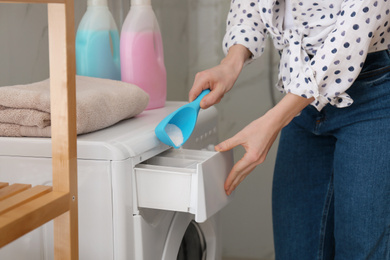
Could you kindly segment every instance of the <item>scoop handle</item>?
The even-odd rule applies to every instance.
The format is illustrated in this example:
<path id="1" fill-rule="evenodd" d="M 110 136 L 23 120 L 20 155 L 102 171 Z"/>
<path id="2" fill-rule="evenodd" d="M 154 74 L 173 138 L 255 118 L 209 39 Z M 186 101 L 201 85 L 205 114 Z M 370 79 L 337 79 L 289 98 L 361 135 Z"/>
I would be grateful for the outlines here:
<path id="1" fill-rule="evenodd" d="M 199 111 L 200 109 L 200 103 L 204 96 L 206 96 L 209 92 L 210 94 L 210 89 L 205 89 L 207 90 L 203 90 L 195 100 L 190 103 L 191 105 L 192 106 Z"/>

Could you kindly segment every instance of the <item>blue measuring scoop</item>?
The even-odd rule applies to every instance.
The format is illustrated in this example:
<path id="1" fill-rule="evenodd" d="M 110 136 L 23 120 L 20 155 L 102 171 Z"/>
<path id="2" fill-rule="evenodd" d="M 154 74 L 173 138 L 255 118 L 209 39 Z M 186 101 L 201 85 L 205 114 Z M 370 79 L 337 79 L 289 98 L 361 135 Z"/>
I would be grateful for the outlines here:
<path id="1" fill-rule="evenodd" d="M 166 144 L 175 148 L 181 147 L 188 139 L 194 130 L 200 109 L 200 103 L 204 96 L 208 94 L 211 90 L 207 89 L 202 91 L 200 95 L 193 101 L 181 107 L 169 115 L 160 122 L 155 129 L 155 133 L 159 140 Z M 175 130 L 177 131 L 172 131 L 172 129 Z"/>

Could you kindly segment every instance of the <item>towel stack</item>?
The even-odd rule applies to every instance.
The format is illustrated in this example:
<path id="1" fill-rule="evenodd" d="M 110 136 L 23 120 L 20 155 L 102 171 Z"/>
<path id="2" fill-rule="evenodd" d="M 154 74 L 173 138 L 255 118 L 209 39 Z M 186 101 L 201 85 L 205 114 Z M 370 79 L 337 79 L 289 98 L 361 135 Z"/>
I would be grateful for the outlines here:
<path id="1" fill-rule="evenodd" d="M 149 102 L 149 98 L 148 94 L 138 87 L 134 85 L 119 81 L 80 76 L 76 76 L 76 100 L 77 122 L 77 134 L 81 134 L 91 132 L 108 127 L 122 120 L 136 116 L 144 110 Z M 50 84 L 49 79 L 43 81 L 31 84 L 2 87 L 0 87 L 0 136 L 20 137 L 24 136 L 33 137 L 51 137 L 50 102 Z"/>

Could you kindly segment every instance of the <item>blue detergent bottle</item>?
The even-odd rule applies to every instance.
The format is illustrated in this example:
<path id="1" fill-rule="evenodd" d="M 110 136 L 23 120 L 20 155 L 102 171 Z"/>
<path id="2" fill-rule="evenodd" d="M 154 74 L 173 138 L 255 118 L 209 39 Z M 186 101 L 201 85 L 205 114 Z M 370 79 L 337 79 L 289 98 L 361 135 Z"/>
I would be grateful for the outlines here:
<path id="1" fill-rule="evenodd" d="M 120 52 L 119 47 L 120 43 L 118 30 L 112 15 L 108 8 L 107 0 L 88 0 L 87 5 L 88 5 L 87 10 L 82 19 L 79 25 L 76 36 L 76 69 L 77 75 L 117 80 L 121 80 L 120 59 Z"/>

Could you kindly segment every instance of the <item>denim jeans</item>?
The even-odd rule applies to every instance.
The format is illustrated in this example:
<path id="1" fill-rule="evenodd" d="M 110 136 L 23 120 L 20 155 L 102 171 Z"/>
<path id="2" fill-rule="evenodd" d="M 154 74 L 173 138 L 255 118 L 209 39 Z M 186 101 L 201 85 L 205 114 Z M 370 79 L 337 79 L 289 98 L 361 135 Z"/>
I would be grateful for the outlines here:
<path id="1" fill-rule="evenodd" d="M 368 259 L 383 260 L 390 259 L 390 58 L 388 50 L 369 54 L 360 75 L 347 92 L 355 102 L 350 107 L 338 108 L 328 105 L 319 113 L 312 105 L 307 107 L 291 123 L 282 130 L 274 174 L 272 199 L 273 207 L 273 223 L 276 260 L 318 260 L 322 259 L 353 260 Z"/>

